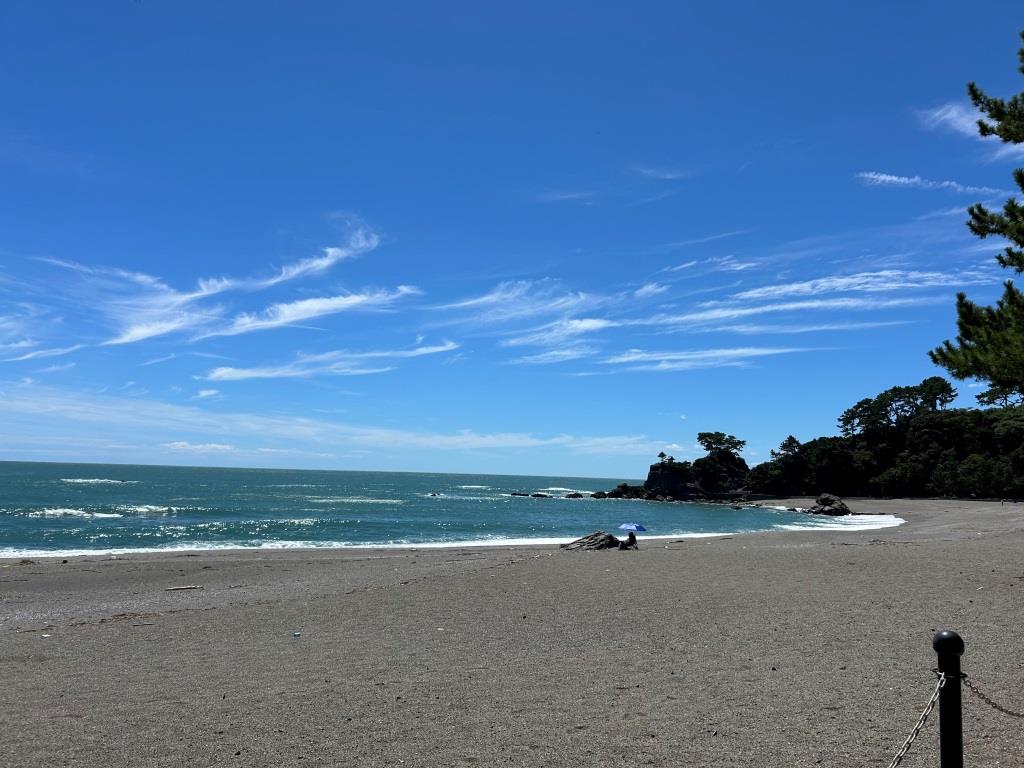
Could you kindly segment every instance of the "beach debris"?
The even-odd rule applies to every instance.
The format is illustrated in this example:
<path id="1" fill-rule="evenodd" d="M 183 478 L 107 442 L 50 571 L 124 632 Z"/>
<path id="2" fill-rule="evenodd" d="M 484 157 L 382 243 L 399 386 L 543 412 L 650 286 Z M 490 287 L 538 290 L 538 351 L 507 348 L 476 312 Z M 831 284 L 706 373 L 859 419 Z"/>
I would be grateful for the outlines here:
<path id="1" fill-rule="evenodd" d="M 563 549 L 589 551 L 614 549 L 619 550 L 628 548 L 632 548 L 625 542 L 620 540 L 613 535 L 600 530 L 571 542 L 559 546 Z"/>
<path id="2" fill-rule="evenodd" d="M 205 588 L 203 585 L 184 585 L 182 586 L 175 586 L 166 588 L 165 591 L 174 591 L 193 590 L 197 590 Z"/>
<path id="3" fill-rule="evenodd" d="M 300 638 L 302 633 L 298 631 L 294 631 L 293 633 L 292 631 L 292 637 L 295 638 Z"/>
<path id="4" fill-rule="evenodd" d="M 823 493 L 816 498 L 816 504 L 805 511 L 810 514 L 816 514 L 834 516 L 852 515 L 851 511 L 841 498 L 832 494 Z"/>

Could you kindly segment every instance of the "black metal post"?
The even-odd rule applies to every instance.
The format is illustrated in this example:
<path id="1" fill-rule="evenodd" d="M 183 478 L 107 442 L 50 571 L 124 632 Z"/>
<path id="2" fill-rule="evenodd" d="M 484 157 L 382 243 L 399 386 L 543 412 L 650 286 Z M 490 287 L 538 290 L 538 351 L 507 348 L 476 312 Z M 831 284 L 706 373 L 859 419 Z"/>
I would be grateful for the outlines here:
<path id="1" fill-rule="evenodd" d="M 946 675 L 946 682 L 940 693 L 939 703 L 940 759 L 941 768 L 963 768 L 963 747 L 961 693 L 961 664 L 960 660 L 965 648 L 963 640 L 955 631 L 943 630 L 933 636 L 933 648 L 937 654 L 938 670 Z"/>

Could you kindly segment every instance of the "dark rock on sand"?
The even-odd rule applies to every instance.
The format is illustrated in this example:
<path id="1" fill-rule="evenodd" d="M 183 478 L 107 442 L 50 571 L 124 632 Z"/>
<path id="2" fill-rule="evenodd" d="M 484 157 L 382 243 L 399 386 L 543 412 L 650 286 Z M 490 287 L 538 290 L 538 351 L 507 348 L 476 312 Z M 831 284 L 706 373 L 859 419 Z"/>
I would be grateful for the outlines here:
<path id="1" fill-rule="evenodd" d="M 823 493 L 817 497 L 815 505 L 805 511 L 810 514 L 817 514 L 835 516 L 851 515 L 852 513 L 848 506 L 837 496 L 831 494 Z"/>
<path id="2" fill-rule="evenodd" d="M 612 534 L 600 530 L 571 542 L 560 545 L 561 549 L 591 551 L 612 549 L 616 550 L 637 549 L 634 536 L 632 543 L 620 540 Z"/>

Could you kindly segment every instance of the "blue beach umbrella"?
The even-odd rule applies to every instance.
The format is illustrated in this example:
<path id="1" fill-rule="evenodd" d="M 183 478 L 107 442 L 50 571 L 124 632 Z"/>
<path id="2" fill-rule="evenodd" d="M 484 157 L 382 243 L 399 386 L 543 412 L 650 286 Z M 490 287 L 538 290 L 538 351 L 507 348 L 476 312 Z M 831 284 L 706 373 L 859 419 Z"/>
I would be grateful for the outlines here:
<path id="1" fill-rule="evenodd" d="M 643 532 L 647 530 L 646 528 L 638 523 L 632 522 L 634 523 L 624 523 L 617 527 L 621 530 L 624 530 L 638 532 Z"/>

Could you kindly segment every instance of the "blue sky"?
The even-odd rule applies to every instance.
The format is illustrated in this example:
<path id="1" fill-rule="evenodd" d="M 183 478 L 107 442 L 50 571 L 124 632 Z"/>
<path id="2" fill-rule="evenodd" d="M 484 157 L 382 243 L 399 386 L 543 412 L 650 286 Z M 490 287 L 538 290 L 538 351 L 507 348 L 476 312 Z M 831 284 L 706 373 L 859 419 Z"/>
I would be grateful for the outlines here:
<path id="1" fill-rule="evenodd" d="M 994 265 L 998 243 L 973 239 L 964 225 L 967 204 L 1006 199 L 1020 152 L 975 135 L 964 83 L 972 79 L 999 96 L 1022 90 L 1015 55 L 1024 16 L 1009 2 L 985 2 L 983 14 L 952 2 L 766 3 L 347 3 L 9 2 L 0 15 L 0 459 L 552 474 L 639 477 L 659 450 L 695 458 L 697 431 L 724 430 L 748 440 L 747 459 L 756 464 L 789 433 L 803 440 L 834 432 L 839 413 L 860 398 L 937 373 L 925 352 L 955 333 L 954 294 L 990 301 L 1007 275 Z M 963 382 L 962 404 L 979 391 Z"/>

